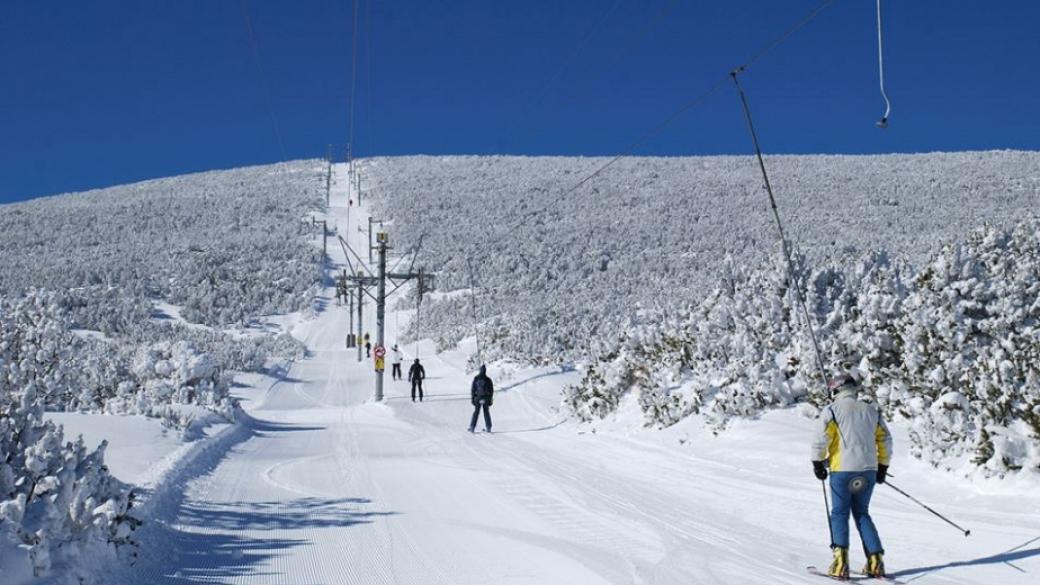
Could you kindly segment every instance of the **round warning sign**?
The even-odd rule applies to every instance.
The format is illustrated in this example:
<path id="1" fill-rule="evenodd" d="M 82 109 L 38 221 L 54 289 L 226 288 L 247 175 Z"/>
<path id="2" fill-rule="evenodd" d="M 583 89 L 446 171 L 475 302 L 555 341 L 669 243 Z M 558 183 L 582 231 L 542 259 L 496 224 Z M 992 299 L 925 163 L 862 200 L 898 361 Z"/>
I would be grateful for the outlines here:
<path id="1" fill-rule="evenodd" d="M 374 348 L 374 354 L 376 358 L 381 358 L 385 357 L 386 351 L 385 346 L 379 345 Z"/>

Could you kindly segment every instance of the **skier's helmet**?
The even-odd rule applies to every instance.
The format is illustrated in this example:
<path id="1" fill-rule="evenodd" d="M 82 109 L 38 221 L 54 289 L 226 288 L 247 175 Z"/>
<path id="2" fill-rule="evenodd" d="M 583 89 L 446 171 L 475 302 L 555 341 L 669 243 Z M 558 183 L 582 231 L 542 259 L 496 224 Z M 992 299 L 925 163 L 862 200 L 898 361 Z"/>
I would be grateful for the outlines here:
<path id="1" fill-rule="evenodd" d="M 858 387 L 858 384 L 856 380 L 851 374 L 844 373 L 830 379 L 828 382 L 828 388 L 833 395 L 846 389 L 854 389 Z"/>

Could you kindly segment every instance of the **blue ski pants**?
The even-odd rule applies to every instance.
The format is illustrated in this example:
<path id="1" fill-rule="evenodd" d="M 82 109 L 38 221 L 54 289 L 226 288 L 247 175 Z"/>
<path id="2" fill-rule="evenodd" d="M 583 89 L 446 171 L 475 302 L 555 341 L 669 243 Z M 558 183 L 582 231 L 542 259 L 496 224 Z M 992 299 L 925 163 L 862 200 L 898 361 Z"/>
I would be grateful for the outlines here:
<path id="1" fill-rule="evenodd" d="M 876 528 L 869 514 L 869 505 L 876 480 L 876 472 L 872 470 L 852 472 L 839 471 L 830 474 L 830 483 L 832 498 L 832 506 L 830 520 L 833 541 L 831 546 L 849 547 L 849 529 L 848 520 L 850 512 L 860 535 L 864 550 L 867 555 L 874 553 L 883 553 L 882 545 Z M 852 493 L 851 485 L 856 478 L 861 478 L 863 486 L 859 493 Z"/>

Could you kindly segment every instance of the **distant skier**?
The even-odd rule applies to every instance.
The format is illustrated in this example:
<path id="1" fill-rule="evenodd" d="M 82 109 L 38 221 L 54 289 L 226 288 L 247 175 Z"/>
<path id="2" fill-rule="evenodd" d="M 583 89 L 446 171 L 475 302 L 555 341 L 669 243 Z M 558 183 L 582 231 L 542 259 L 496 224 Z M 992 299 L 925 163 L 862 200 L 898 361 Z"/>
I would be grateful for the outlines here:
<path id="1" fill-rule="evenodd" d="M 418 395 L 420 403 L 423 399 L 423 390 L 422 383 L 425 377 L 425 368 L 420 364 L 420 360 L 416 358 L 409 371 L 409 380 L 412 384 L 411 389 L 411 398 L 414 403 L 416 399 L 416 391 L 418 388 Z"/>
<path id="2" fill-rule="evenodd" d="M 395 343 L 391 351 L 392 363 L 392 380 L 400 380 L 402 377 L 401 363 L 402 365 L 402 354 L 397 345 Z"/>
<path id="3" fill-rule="evenodd" d="M 491 432 L 492 426 L 492 422 L 490 414 L 490 407 L 493 403 L 494 389 L 493 382 L 486 374 L 486 368 L 483 364 L 480 368 L 479 373 L 474 379 L 471 386 L 471 399 L 474 409 L 468 430 L 472 433 L 475 429 L 480 411 L 483 410 L 484 419 L 486 432 Z"/>
<path id="4" fill-rule="evenodd" d="M 822 410 L 812 446 L 812 460 L 815 476 L 822 481 L 828 478 L 828 464 L 833 507 L 830 518 L 833 558 L 828 574 L 845 580 L 849 575 L 848 557 L 849 539 L 848 517 L 851 511 L 868 559 L 863 572 L 872 577 L 884 577 L 883 548 L 877 530 L 869 514 L 869 504 L 874 486 L 885 482 L 892 449 L 892 437 L 877 406 L 858 399 L 860 386 L 850 374 L 843 374 L 831 380 L 828 385 L 834 397 L 832 404 Z"/>

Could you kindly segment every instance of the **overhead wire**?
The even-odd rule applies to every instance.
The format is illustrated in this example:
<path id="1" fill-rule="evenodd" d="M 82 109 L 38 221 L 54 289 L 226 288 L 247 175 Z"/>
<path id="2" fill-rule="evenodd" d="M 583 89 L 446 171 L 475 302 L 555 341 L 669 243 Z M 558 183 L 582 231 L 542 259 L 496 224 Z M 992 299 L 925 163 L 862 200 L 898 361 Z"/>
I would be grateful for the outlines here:
<path id="1" fill-rule="evenodd" d="M 365 30 L 365 37 L 367 50 L 365 55 L 366 77 L 366 99 L 365 118 L 366 130 L 365 141 L 369 146 L 369 150 L 372 151 L 373 139 L 372 129 L 373 113 L 373 105 L 372 82 L 373 45 L 372 34 L 373 29 L 372 12 L 372 4 L 374 0 L 366 0 L 366 10 L 367 16 Z"/>
<path id="2" fill-rule="evenodd" d="M 489 243 L 494 243 L 513 234 L 516 230 L 525 225 L 532 218 L 545 212 L 601 174 L 620 160 L 630 155 L 637 149 L 666 129 L 688 111 L 700 105 L 730 82 L 730 73 L 721 76 L 705 90 L 672 112 L 660 122 L 652 127 L 626 146 L 620 153 L 612 157 L 589 174 L 584 176 L 573 185 L 560 193 L 557 197 L 549 198 L 549 202 L 539 208 L 523 214 L 519 221 L 504 231 L 481 243 L 484 247 Z M 744 71 L 773 51 L 814 19 L 836 0 L 825 0 L 777 38 L 771 41 L 741 65 L 738 69 Z"/>
<path id="3" fill-rule="evenodd" d="M 269 116 L 278 145 L 282 160 L 287 160 L 288 158 L 278 119 L 275 112 L 267 75 L 262 63 L 260 52 L 251 20 L 248 0 L 242 0 L 241 4 L 252 56 L 260 77 Z"/>
<path id="4" fill-rule="evenodd" d="M 685 113 L 700 105 L 730 82 L 731 77 L 736 82 L 736 73 L 745 71 L 784 43 L 792 36 L 814 20 L 827 8 L 833 4 L 835 0 L 824 0 L 802 18 L 756 52 L 739 67 L 720 77 L 699 94 L 672 112 L 666 117 L 627 145 L 624 149 L 555 197 L 539 208 L 523 214 L 519 221 L 504 231 L 480 242 L 480 246 L 485 248 L 509 236 L 528 223 L 531 219 L 548 211 L 565 198 L 585 185 L 622 159 L 631 155 L 634 151 L 665 130 Z M 816 351 L 818 364 L 822 366 L 822 360 L 804 303 L 803 308 Z M 463 255 L 469 264 L 473 261 L 473 253 L 466 253 L 463 246 Z M 474 317 L 475 321 L 475 297 L 472 297 Z M 470 265 L 471 283 L 472 288 L 472 269 Z M 790 257 L 788 253 L 788 260 L 790 266 Z M 786 239 L 784 245 L 786 252 Z"/>
<path id="5" fill-rule="evenodd" d="M 358 16 L 359 0 L 353 0 L 353 7 L 352 60 L 350 94 L 349 117 L 349 132 L 348 149 L 351 154 L 353 160 L 356 150 L 354 142 L 355 136 L 355 110 L 358 46 Z"/>
<path id="6" fill-rule="evenodd" d="M 563 74 L 581 54 L 595 35 L 618 9 L 624 0 L 614 0 L 613 4 L 603 12 L 594 24 L 584 34 L 566 56 L 558 61 L 559 64 L 553 74 L 543 80 L 536 90 L 527 92 L 520 97 L 519 101 L 523 106 L 521 114 L 532 107 L 541 104 L 549 92 L 550 88 L 558 83 Z M 512 135 L 518 126 L 523 126 L 525 121 L 523 116 L 515 115 L 511 117 L 513 123 L 506 131 L 506 135 Z"/>

